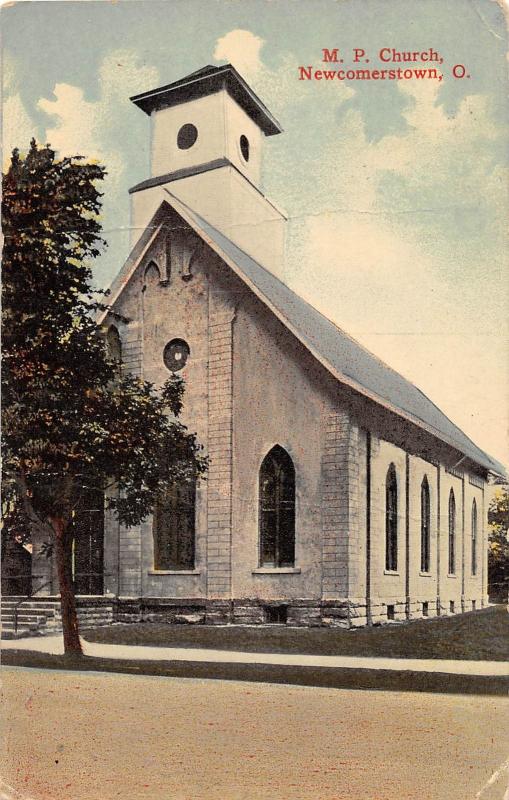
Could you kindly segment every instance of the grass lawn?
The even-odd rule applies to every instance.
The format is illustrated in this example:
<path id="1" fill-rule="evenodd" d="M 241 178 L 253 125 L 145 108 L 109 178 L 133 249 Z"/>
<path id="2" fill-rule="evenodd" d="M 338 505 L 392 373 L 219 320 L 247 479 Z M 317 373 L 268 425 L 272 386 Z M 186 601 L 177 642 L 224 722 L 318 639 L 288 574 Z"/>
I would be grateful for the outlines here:
<path id="1" fill-rule="evenodd" d="M 176 625 L 153 623 L 122 624 L 85 630 L 82 635 L 85 640 L 100 643 L 202 648 L 254 652 L 294 653 L 316 655 L 334 655 L 481 660 L 509 661 L 509 615 L 505 606 L 500 605 L 461 615 L 349 630 L 338 628 L 291 628 L 276 625 L 259 627 L 235 626 Z"/>

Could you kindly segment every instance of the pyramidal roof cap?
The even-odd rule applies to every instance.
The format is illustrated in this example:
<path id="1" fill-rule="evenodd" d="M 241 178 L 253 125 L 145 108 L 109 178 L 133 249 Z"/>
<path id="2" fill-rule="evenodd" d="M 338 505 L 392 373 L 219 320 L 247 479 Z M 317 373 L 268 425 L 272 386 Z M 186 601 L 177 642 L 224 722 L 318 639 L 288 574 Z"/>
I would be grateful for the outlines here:
<path id="1" fill-rule="evenodd" d="M 225 89 L 229 94 L 259 126 L 266 135 L 272 135 L 282 132 L 282 127 L 237 71 L 230 63 L 222 66 L 217 66 L 208 65 L 172 83 L 131 97 L 131 101 L 147 114 L 205 96 Z"/>

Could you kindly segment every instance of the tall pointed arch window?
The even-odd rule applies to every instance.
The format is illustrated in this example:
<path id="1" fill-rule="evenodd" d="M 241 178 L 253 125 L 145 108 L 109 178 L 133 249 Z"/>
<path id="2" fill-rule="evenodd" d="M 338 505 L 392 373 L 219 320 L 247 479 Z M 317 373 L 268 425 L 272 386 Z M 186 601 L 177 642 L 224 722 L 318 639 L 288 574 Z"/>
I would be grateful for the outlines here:
<path id="1" fill-rule="evenodd" d="M 260 567 L 292 567 L 295 563 L 295 470 L 291 457 L 282 447 L 276 445 L 265 457 L 260 468 L 259 479 L 259 523 L 260 545 Z"/>
<path id="2" fill-rule="evenodd" d="M 106 334 L 106 345 L 108 358 L 115 362 L 116 379 L 121 379 L 122 348 L 122 341 L 118 330 L 114 325 L 110 325 Z"/>
<path id="3" fill-rule="evenodd" d="M 456 549 L 456 508 L 454 492 L 452 488 L 451 488 L 449 496 L 448 517 L 448 572 L 451 576 L 455 574 L 456 564 L 455 565 L 456 555 L 455 551 Z"/>
<path id="4" fill-rule="evenodd" d="M 429 573 L 430 569 L 430 491 L 427 476 L 424 476 L 421 486 L 421 572 Z"/>
<path id="5" fill-rule="evenodd" d="M 387 571 L 397 571 L 398 530 L 398 493 L 396 471 L 394 464 L 392 462 L 388 470 L 386 478 L 386 557 L 385 562 Z"/>
<path id="6" fill-rule="evenodd" d="M 472 504 L 471 527 L 471 573 L 474 577 L 477 573 L 477 547 L 478 525 L 477 506 L 475 498 Z"/>
<path id="7" fill-rule="evenodd" d="M 151 289 L 156 287 L 159 285 L 161 277 L 159 268 L 155 261 L 150 261 L 145 270 L 144 277 L 144 285 L 145 289 Z"/>
<path id="8" fill-rule="evenodd" d="M 182 481 L 169 488 L 165 496 L 157 502 L 154 510 L 153 521 L 154 551 L 154 570 L 193 570 L 195 565 L 195 523 L 196 481 Z"/>

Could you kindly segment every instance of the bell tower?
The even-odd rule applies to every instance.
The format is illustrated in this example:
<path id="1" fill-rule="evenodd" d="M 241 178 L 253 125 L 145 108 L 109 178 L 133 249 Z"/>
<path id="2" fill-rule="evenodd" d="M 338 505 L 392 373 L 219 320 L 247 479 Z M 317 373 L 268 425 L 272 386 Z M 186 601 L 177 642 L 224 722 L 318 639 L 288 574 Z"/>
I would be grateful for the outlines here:
<path id="1" fill-rule="evenodd" d="M 263 193 L 260 187 L 262 158 L 265 137 L 275 135 L 282 131 L 279 124 L 231 64 L 219 67 L 207 66 L 171 84 L 131 97 L 132 102 L 150 117 L 151 141 L 151 177 L 131 189 L 132 201 L 132 246 L 136 242 L 162 200 L 171 193 L 265 267 L 282 278 L 284 266 L 284 240 L 285 216 Z"/>

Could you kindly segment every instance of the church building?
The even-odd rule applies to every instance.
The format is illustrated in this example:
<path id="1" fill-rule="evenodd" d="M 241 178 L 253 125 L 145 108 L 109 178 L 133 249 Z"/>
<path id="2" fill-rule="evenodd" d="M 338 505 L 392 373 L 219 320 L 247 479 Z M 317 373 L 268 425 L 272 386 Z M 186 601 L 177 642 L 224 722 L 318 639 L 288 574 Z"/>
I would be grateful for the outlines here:
<path id="1" fill-rule="evenodd" d="M 128 530 L 107 513 L 98 561 L 103 574 L 100 584 L 82 592 L 115 597 L 116 618 L 223 623 L 349 626 L 465 612 L 487 605 L 487 485 L 490 475 L 504 475 L 504 468 L 480 449 L 417 388 L 379 360 L 290 289 L 285 282 L 285 216 L 259 187 L 265 138 L 281 134 L 281 126 L 233 66 L 208 66 L 171 84 L 130 98 L 151 120 L 151 176 L 131 189 L 132 251 L 111 288 L 111 310 L 100 318 L 112 353 L 122 358 L 123 369 L 161 386 L 172 372 L 184 376 L 186 388 L 182 421 L 195 433 L 211 461 L 206 480 L 175 487 L 142 525 Z"/>

